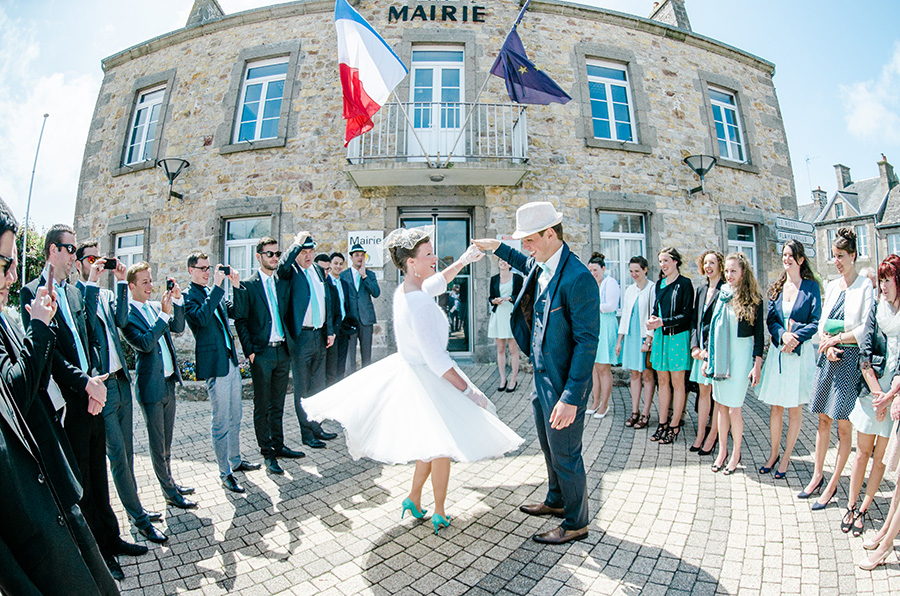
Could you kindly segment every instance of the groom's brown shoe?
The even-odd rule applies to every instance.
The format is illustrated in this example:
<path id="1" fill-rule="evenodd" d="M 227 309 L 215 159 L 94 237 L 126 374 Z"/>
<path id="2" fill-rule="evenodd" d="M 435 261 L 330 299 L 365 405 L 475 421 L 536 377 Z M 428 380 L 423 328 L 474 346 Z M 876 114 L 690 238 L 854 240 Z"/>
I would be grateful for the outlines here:
<path id="1" fill-rule="evenodd" d="M 558 518 L 564 518 L 564 508 L 554 508 L 549 506 L 542 502 L 543 503 L 521 505 L 519 509 L 523 512 L 530 515 L 537 516 L 553 515 Z"/>
<path id="2" fill-rule="evenodd" d="M 533 540 L 539 543 L 550 544 L 563 544 L 571 541 L 584 540 L 588 537 L 588 526 L 578 530 L 566 530 L 561 526 L 547 532 L 533 535 Z"/>

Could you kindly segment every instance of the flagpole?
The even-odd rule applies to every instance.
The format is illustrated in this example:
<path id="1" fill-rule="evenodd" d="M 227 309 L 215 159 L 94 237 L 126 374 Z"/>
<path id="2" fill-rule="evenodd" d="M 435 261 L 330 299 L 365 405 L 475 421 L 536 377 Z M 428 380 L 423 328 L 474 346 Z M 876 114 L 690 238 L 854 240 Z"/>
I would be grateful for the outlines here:
<path id="1" fill-rule="evenodd" d="M 472 104 L 472 108 L 467 115 L 465 120 L 456 138 L 450 148 L 447 158 L 447 160 L 443 166 L 439 163 L 438 168 L 446 167 L 449 163 L 456 146 L 471 118 L 474 108 L 484 91 L 492 73 L 488 71 L 486 78 L 477 96 Z M 513 32 L 521 21 L 527 8 L 531 0 L 526 0 L 507 36 Z"/>
<path id="2" fill-rule="evenodd" d="M 391 92 L 405 118 L 417 142 L 422 150 L 428 164 L 429 168 L 434 168 L 427 151 L 419 137 L 412 122 L 409 117 L 402 103 L 396 95 L 395 91 L 393 89 Z M 441 167 L 439 163 L 437 167 Z"/>

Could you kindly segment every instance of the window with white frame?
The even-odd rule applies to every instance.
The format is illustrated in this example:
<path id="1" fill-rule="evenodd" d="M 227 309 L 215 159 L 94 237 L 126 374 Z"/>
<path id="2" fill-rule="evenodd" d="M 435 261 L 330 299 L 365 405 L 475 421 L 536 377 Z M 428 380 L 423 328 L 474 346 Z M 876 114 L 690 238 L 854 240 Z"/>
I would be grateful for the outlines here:
<path id="1" fill-rule="evenodd" d="M 742 127 L 737 108 L 737 103 L 733 93 L 720 89 L 709 87 L 709 94 L 713 113 L 718 144 L 719 156 L 732 161 L 742 162 L 746 161 Z"/>
<path id="2" fill-rule="evenodd" d="M 288 65 L 288 56 L 248 63 L 240 95 L 234 132 L 234 143 L 264 139 L 277 138 L 281 108 L 284 95 L 285 82 Z"/>
<path id="3" fill-rule="evenodd" d="M 139 230 L 115 235 L 115 245 L 114 256 L 127 267 L 140 262 L 144 261 L 144 230 Z"/>
<path id="4" fill-rule="evenodd" d="M 836 237 L 836 229 L 827 229 L 827 236 L 828 242 L 825 248 L 827 252 L 827 258 L 828 262 L 833 262 L 833 256 L 831 248 L 833 244 Z"/>
<path id="5" fill-rule="evenodd" d="M 225 224 L 224 263 L 238 270 L 241 278 L 248 277 L 255 267 L 254 255 L 257 243 L 261 237 L 271 236 L 271 217 L 267 216 L 246 218 L 227 220 Z"/>
<path id="6" fill-rule="evenodd" d="M 889 253 L 894 254 L 900 256 L 900 233 L 893 233 L 887 235 L 888 250 Z"/>
<path id="7" fill-rule="evenodd" d="M 751 224 L 730 222 L 727 224 L 728 234 L 728 252 L 740 252 L 745 254 L 753 267 L 754 273 L 757 273 L 757 253 L 755 227 Z"/>
<path id="8" fill-rule="evenodd" d="M 836 202 L 834 206 L 835 214 L 835 218 L 842 218 L 844 215 L 844 207 L 843 203 L 839 202 Z"/>
<path id="9" fill-rule="evenodd" d="M 623 65 L 612 63 L 589 60 L 586 65 L 587 71 L 593 134 L 594 138 L 628 142 L 637 142 L 635 133 L 633 103 L 628 77 L 627 68 Z"/>
<path id="10" fill-rule="evenodd" d="M 645 220 L 643 214 L 608 212 L 600 212 L 598 215 L 600 227 L 600 252 L 604 254 L 606 263 L 606 274 L 617 280 L 623 289 L 634 283 L 629 274 L 629 260 L 635 256 L 646 256 L 646 243 Z"/>
<path id="11" fill-rule="evenodd" d="M 161 86 L 139 93 L 137 106 L 135 106 L 134 115 L 128 139 L 124 161 L 124 165 L 130 165 L 151 159 L 157 131 L 159 118 L 165 91 L 165 86 Z"/>
<path id="12" fill-rule="evenodd" d="M 857 238 L 857 256 L 865 258 L 869 256 L 869 246 L 867 230 L 867 226 L 863 225 L 858 225 L 855 227 Z"/>

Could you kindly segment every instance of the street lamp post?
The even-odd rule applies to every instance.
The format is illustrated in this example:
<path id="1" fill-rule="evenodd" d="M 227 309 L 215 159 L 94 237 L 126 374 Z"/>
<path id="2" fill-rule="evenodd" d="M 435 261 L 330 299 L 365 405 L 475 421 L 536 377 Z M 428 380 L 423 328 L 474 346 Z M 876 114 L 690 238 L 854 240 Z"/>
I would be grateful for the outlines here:
<path id="1" fill-rule="evenodd" d="M 26 211 L 23 233 L 21 256 L 22 267 L 21 280 L 23 286 L 26 282 L 26 267 L 27 255 L 26 251 L 27 245 L 28 223 L 33 185 L 39 151 L 44 130 L 49 114 L 45 113 L 43 116 L 43 120 L 36 151 L 35 156 L 27 200 Z"/>

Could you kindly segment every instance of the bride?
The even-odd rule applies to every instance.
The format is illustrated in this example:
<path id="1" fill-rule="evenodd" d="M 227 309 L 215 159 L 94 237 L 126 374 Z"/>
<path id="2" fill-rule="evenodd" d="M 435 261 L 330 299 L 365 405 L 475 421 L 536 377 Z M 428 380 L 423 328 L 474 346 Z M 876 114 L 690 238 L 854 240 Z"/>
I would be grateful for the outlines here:
<path id="1" fill-rule="evenodd" d="M 449 321 L 433 299 L 446 291 L 448 283 L 466 266 L 481 259 L 484 254 L 473 244 L 457 261 L 440 273 L 436 273 L 437 260 L 431 240 L 433 226 L 422 228 L 401 228 L 390 233 L 384 242 L 394 264 L 404 275 L 404 281 L 395 291 L 393 301 L 393 323 L 398 352 L 357 372 L 339 383 L 303 401 L 308 416 L 314 420 L 334 419 L 343 426 L 350 455 L 355 459 L 366 457 L 386 464 L 416 463 L 410 492 L 402 504 L 401 518 L 408 511 L 416 518 L 423 518 L 427 511 L 422 508 L 422 491 L 429 474 L 432 479 L 434 510 L 431 519 L 435 532 L 451 523 L 445 507 L 450 471 L 450 460 L 469 462 L 499 456 L 518 447 L 524 440 L 497 418 L 495 407 L 457 366 L 448 353 Z"/>

